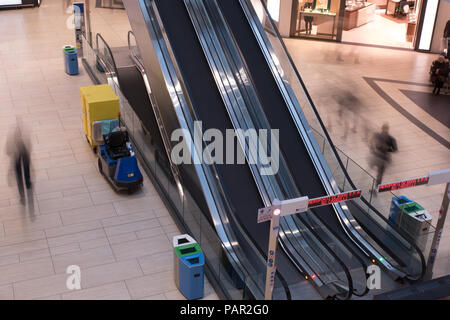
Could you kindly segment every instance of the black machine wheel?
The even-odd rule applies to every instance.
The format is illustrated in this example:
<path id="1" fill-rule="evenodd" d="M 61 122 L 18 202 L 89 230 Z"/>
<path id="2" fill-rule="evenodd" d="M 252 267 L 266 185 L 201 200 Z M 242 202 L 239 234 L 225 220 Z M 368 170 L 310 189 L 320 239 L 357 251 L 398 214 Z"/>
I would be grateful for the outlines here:
<path id="1" fill-rule="evenodd" d="M 98 167 L 99 171 L 103 176 L 102 163 L 102 162 L 100 158 L 98 158 Z"/>

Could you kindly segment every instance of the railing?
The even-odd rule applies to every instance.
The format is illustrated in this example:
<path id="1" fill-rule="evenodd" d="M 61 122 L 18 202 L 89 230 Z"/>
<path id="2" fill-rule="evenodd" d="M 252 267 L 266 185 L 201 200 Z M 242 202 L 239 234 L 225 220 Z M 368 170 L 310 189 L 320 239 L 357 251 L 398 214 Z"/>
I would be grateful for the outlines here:
<path id="1" fill-rule="evenodd" d="M 105 75 L 117 81 L 117 67 L 111 49 L 100 33 L 96 33 L 96 49 L 97 55 L 99 59 L 98 62 L 99 66 L 98 67 L 103 68 L 105 72 L 109 72 Z"/>

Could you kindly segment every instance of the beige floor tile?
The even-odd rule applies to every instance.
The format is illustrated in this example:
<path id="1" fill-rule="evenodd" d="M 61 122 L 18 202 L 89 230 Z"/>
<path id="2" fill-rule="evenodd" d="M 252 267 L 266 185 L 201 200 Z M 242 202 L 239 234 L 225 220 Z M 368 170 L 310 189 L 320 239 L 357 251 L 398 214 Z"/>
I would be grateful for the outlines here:
<path id="1" fill-rule="evenodd" d="M 85 269 L 82 273 L 82 287 L 85 288 L 95 287 L 106 284 L 120 281 L 139 277 L 144 275 L 137 261 L 133 259 L 134 260 L 128 260 L 112 263 L 90 268 Z"/>
<path id="2" fill-rule="evenodd" d="M 167 299 L 165 295 L 166 294 L 155 294 L 157 295 L 147 296 L 149 297 L 140 298 L 140 300 L 167 300 Z"/>
<path id="3" fill-rule="evenodd" d="M 177 289 L 178 290 L 174 290 L 167 292 L 164 293 L 164 294 L 167 300 L 186 300 L 186 299 L 182 293 Z"/>
<path id="4" fill-rule="evenodd" d="M 53 265 L 50 258 L 43 258 L 45 259 L 34 260 L 26 262 L 16 264 L 8 265 L 0 267 L 0 285 L 4 284 L 8 284 L 20 281 L 32 279 L 36 279 L 50 275 L 54 273 Z"/>
<path id="5" fill-rule="evenodd" d="M 130 241 L 137 240 L 138 239 L 135 232 L 129 232 L 131 233 L 126 233 L 118 235 L 112 236 L 108 236 L 109 243 L 112 245 Z"/>
<path id="6" fill-rule="evenodd" d="M 133 299 L 137 299 L 145 297 L 172 291 L 176 289 L 173 272 L 163 272 L 154 274 L 129 280 L 126 280 L 126 283 L 131 296 Z"/>
<path id="7" fill-rule="evenodd" d="M 81 251 L 80 250 L 80 246 L 79 243 L 72 243 L 64 245 L 60 246 L 52 247 L 49 248 L 52 256 L 55 256 L 68 253 Z"/>
<path id="8" fill-rule="evenodd" d="M 12 220 L 8 220 L 3 222 L 4 226 L 5 234 L 14 234 L 33 231 L 42 230 L 62 225 L 62 223 L 59 214 L 50 214 L 34 216 L 34 218 L 29 216 L 24 218 Z"/>
<path id="9" fill-rule="evenodd" d="M 0 248 L 4 248 L 4 247 L 22 243 L 25 242 L 34 241 L 38 240 L 45 239 L 45 235 L 43 231 L 34 231 L 32 232 L 20 234 L 8 235 L 5 236 L 0 238 Z"/>
<path id="10" fill-rule="evenodd" d="M 61 199 L 54 199 L 44 200 L 39 202 L 39 208 L 41 213 L 44 214 L 65 210 L 75 209 L 87 207 L 93 205 L 89 194 L 77 194 L 79 195 L 68 196 Z"/>
<path id="11" fill-rule="evenodd" d="M 123 215 L 116 217 L 104 219 L 102 220 L 102 224 L 104 227 L 108 227 L 125 224 L 126 223 L 138 222 L 139 221 L 147 220 L 151 219 L 155 217 L 152 211 L 153 210 L 147 210 L 145 211 L 132 214 Z"/>
<path id="12" fill-rule="evenodd" d="M 156 236 L 151 238 L 143 239 L 117 244 L 111 246 L 114 252 L 115 257 L 119 260 L 125 260 L 153 254 L 159 252 L 168 251 L 170 248 L 169 241 L 166 239 L 159 236 Z"/>
<path id="13" fill-rule="evenodd" d="M 124 281 L 119 282 L 102 286 L 91 288 L 64 294 L 62 296 L 63 300 L 127 300 L 131 299 Z"/>
<path id="14" fill-rule="evenodd" d="M 72 224 L 65 226 L 45 229 L 45 233 L 48 238 L 55 237 L 67 235 L 81 232 L 93 230 L 102 228 L 101 222 L 93 220 L 95 221 L 90 221 L 82 223 Z"/>
<path id="15" fill-rule="evenodd" d="M 149 197 L 137 199 L 120 201 L 118 202 L 114 202 L 114 205 L 119 215 L 139 212 L 158 209 L 164 207 L 164 206 L 158 196 L 149 196 Z"/>
<path id="16" fill-rule="evenodd" d="M 5 256 L 1 256 L 0 259 L 0 266 L 12 264 L 19 263 L 19 255 L 15 254 L 13 255 Z"/>
<path id="17" fill-rule="evenodd" d="M 83 269 L 95 266 L 114 262 L 115 260 L 112 252 L 110 246 L 100 247 L 91 249 L 83 250 L 76 252 L 68 253 L 60 255 L 53 257 L 53 262 L 56 273 L 60 273 L 65 272 L 68 266 L 73 265 L 77 265 L 81 268 L 81 272 L 83 272 Z"/>
<path id="18" fill-rule="evenodd" d="M 165 233 L 162 227 L 155 227 L 157 228 L 145 229 L 147 230 L 137 231 L 136 234 L 139 239 L 141 239 L 148 238 L 160 235 L 164 235 Z"/>
<path id="19" fill-rule="evenodd" d="M 68 234 L 54 237 L 49 237 L 47 240 L 50 247 L 56 247 L 86 241 L 93 240 L 107 237 L 102 227 L 98 229 L 89 230 L 85 231 L 81 231 Z"/>
<path id="20" fill-rule="evenodd" d="M 12 285 L 8 285 L 6 286 L 0 286 L 0 300 L 13 300 L 14 298 L 13 286 Z"/>
<path id="21" fill-rule="evenodd" d="M 67 280 L 70 275 L 65 273 L 61 273 L 63 274 L 58 274 L 31 280 L 24 281 L 15 283 L 14 286 L 15 298 L 21 300 L 26 300 L 49 297 L 67 292 L 70 292 L 66 284 Z"/>
<path id="22" fill-rule="evenodd" d="M 106 236 L 101 238 L 86 241 L 82 241 L 79 243 L 82 250 L 97 248 L 98 247 L 109 246 L 110 243 L 107 237 Z"/>
<path id="23" fill-rule="evenodd" d="M 143 257 L 138 258 L 139 263 L 145 275 L 167 271 L 173 270 L 174 260 L 173 254 L 173 250 L 169 250 L 171 251 L 166 251 L 153 254 Z"/>
<path id="24" fill-rule="evenodd" d="M 27 261 L 44 258 L 49 257 L 50 257 L 50 253 L 49 249 L 45 248 L 47 249 L 42 249 L 34 251 L 30 251 L 22 253 L 19 256 L 21 262 Z"/>
<path id="25" fill-rule="evenodd" d="M 61 295 L 53 295 L 51 296 L 50 296 L 34 299 L 35 300 L 62 300 L 62 299 Z"/>
<path id="26" fill-rule="evenodd" d="M 112 236 L 130 232 L 135 231 L 139 231 L 147 229 L 154 228 L 159 226 L 159 223 L 157 219 L 147 219 L 149 220 L 145 220 L 131 223 L 123 224 L 105 228 L 105 231 L 108 236 Z"/>
<path id="27" fill-rule="evenodd" d="M 21 254 L 27 252 L 31 252 L 48 248 L 47 241 L 44 239 L 40 240 L 38 240 L 18 243 L 0 247 L 0 256 L 8 256 L 16 254 Z"/>
<path id="28" fill-rule="evenodd" d="M 82 209 L 77 208 L 73 210 L 66 210 L 61 212 L 61 217 L 64 225 L 78 224 L 96 220 L 113 217 L 117 215 L 117 214 L 112 204 L 105 204 L 99 205 L 94 206 L 90 205 L 86 205 L 85 208 L 80 208 Z"/>
<path id="29" fill-rule="evenodd" d="M 87 175 L 97 175 L 98 173 L 97 168 L 91 163 L 81 163 L 77 164 L 55 168 L 47 168 L 47 172 L 49 179 L 55 179 L 67 177 L 76 177 L 84 174 Z"/>

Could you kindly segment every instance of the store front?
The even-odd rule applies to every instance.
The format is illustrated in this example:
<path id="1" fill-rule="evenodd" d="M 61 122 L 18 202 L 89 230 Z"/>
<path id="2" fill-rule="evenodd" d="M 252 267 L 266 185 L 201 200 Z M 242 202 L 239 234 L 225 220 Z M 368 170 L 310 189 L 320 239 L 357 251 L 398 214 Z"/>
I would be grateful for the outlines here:
<path id="1" fill-rule="evenodd" d="M 31 7 L 40 6 L 41 0 L 0 0 L 0 8 L 12 8 L 27 7 Z"/>
<path id="2" fill-rule="evenodd" d="M 412 49 L 420 51 L 436 51 L 431 47 L 437 36 L 442 43 L 442 35 L 435 35 L 435 31 L 442 28 L 437 17 L 450 16 L 448 12 L 449 0 L 372 0 L 368 1 L 360 0 L 265 0 L 269 12 L 277 24 L 282 36 L 286 37 L 315 39 L 369 45 Z"/>

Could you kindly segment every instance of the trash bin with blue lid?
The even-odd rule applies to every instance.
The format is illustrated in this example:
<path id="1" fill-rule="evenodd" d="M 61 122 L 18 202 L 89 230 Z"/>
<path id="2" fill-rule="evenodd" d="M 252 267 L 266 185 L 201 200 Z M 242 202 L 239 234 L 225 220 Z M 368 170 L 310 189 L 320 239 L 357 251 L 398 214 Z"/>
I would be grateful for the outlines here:
<path id="1" fill-rule="evenodd" d="M 389 220 L 393 223 L 397 225 L 398 225 L 398 214 L 400 210 L 400 206 L 405 205 L 403 204 L 413 203 L 413 201 L 408 198 L 404 196 L 401 196 L 397 197 L 393 197 L 391 203 L 390 211 L 389 216 Z"/>
<path id="2" fill-rule="evenodd" d="M 204 254 L 197 242 L 192 243 L 192 238 L 189 239 L 185 237 L 183 238 L 191 243 L 175 246 L 176 243 L 174 238 L 174 263 L 175 281 L 178 288 L 183 295 L 189 300 L 202 298 L 204 295 Z"/>
<path id="3" fill-rule="evenodd" d="M 66 46 L 63 49 L 65 68 L 66 73 L 70 75 L 74 75 L 78 74 L 78 64 L 77 51 L 75 48 Z"/>

